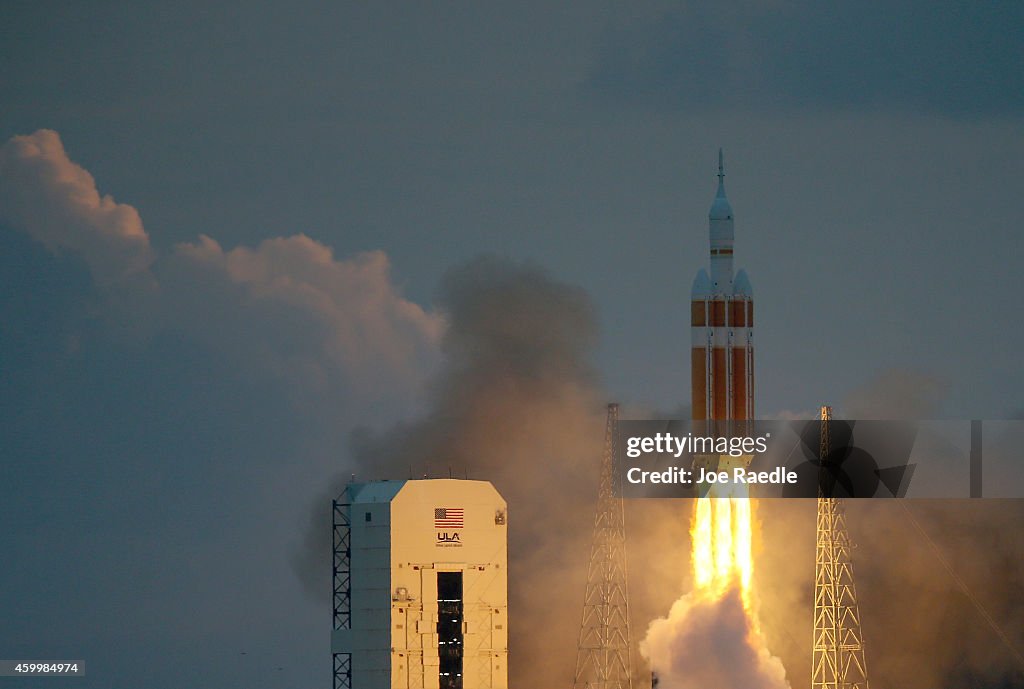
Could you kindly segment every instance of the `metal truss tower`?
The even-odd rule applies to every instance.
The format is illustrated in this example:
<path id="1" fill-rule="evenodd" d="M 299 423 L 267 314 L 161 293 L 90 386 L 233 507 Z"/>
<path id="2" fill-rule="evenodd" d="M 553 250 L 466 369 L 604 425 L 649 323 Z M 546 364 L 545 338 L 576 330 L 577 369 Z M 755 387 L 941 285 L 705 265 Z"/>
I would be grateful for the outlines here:
<path id="1" fill-rule="evenodd" d="M 608 404 L 606 429 L 592 547 L 581 624 L 573 689 L 632 689 L 631 645 L 628 604 L 624 514 L 623 502 L 618 490 L 618 476 L 615 470 L 615 460 L 618 441 L 618 404 Z"/>
<path id="2" fill-rule="evenodd" d="M 333 630 L 351 629 L 351 534 L 347 503 L 332 500 L 332 517 L 333 561 L 332 568 L 333 590 Z M 351 653 L 333 653 L 333 689 L 352 689 L 352 662 Z M 348 493 L 347 488 L 344 494 L 347 498 Z"/>
<path id="3" fill-rule="evenodd" d="M 868 689 L 867 669 L 862 631 L 851 557 L 853 545 L 849 537 L 844 509 L 840 499 L 822 496 L 819 491 L 817 510 L 814 611 L 814 626 L 811 689 Z M 823 463 L 830 452 L 829 425 L 832 417 L 831 407 L 823 406 L 821 410 L 820 458 Z"/>

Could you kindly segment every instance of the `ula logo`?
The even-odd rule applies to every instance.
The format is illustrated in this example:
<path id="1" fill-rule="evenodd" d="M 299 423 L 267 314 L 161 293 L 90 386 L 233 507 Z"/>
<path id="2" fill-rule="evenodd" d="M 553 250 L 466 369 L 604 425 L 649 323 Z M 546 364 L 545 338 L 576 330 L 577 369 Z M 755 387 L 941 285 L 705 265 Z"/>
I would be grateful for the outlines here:
<path id="1" fill-rule="evenodd" d="M 458 532 L 438 532 L 437 535 L 437 541 L 444 543 L 461 543 L 460 537 Z"/>

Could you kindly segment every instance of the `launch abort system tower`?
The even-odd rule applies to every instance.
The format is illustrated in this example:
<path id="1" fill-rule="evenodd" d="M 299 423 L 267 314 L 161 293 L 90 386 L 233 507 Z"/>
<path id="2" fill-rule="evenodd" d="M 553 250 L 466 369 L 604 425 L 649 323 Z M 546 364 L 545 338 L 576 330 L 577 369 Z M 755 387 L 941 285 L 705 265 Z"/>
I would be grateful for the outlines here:
<path id="1" fill-rule="evenodd" d="M 334 618 L 332 638 L 335 689 L 507 689 L 507 515 L 505 502 L 489 482 L 451 479 L 351 483 L 333 504 L 333 538 Z"/>

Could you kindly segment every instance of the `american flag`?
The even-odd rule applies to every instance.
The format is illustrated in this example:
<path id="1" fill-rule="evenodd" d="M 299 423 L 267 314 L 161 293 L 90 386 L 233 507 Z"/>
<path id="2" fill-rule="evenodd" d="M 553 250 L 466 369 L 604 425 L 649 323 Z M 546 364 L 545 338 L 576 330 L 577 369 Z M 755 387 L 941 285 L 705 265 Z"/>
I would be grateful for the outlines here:
<path id="1" fill-rule="evenodd" d="M 434 521 L 435 529 L 464 528 L 464 510 L 461 508 L 435 508 L 434 513 Z"/>

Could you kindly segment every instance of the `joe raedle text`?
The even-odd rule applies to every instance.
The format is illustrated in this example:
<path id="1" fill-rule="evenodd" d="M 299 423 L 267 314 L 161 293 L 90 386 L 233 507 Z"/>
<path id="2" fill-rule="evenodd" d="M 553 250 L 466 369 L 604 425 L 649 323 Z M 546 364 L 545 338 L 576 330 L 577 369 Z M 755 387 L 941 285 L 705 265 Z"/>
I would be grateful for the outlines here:
<path id="1" fill-rule="evenodd" d="M 691 469 L 681 467 L 672 467 L 658 471 L 648 471 L 638 467 L 628 468 L 626 479 L 633 484 L 669 484 L 692 485 L 705 484 L 736 485 L 797 484 L 797 473 L 784 467 L 780 466 L 768 471 L 753 471 L 743 467 L 733 467 L 729 470 L 714 470 L 701 466 Z"/>

